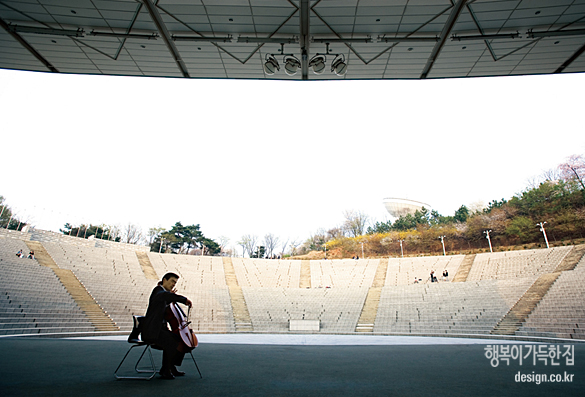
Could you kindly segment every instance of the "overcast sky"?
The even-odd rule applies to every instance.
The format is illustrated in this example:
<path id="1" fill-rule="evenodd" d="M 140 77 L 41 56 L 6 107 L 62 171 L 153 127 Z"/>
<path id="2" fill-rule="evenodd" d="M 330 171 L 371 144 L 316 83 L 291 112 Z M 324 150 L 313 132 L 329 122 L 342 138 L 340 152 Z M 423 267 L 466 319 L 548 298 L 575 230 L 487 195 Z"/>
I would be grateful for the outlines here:
<path id="1" fill-rule="evenodd" d="M 135 223 L 145 230 L 156 225 L 169 229 L 174 223 L 197 224 L 208 238 L 227 236 L 234 247 L 244 233 L 262 237 L 268 233 L 300 241 L 322 228 L 327 229 L 342 224 L 344 210 L 358 210 L 381 222 L 388 217 L 382 202 L 385 197 L 407 198 L 428 203 L 442 215 L 451 215 L 459 206 L 511 197 L 526 188 L 529 179 L 559 164 L 570 154 L 585 154 L 585 130 L 583 122 L 583 93 L 585 74 L 408 81 L 331 81 L 327 82 L 204 80 L 68 75 L 0 70 L 0 95 L 2 162 L 0 193 L 19 216 L 40 228 L 56 231 L 66 223 L 124 224 Z"/>

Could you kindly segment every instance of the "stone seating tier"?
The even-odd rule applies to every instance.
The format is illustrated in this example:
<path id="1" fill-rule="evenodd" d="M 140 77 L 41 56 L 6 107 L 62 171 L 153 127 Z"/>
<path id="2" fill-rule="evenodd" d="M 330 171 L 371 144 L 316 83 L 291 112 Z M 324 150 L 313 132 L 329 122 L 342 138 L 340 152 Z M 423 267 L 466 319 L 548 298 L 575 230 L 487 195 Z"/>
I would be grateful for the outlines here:
<path id="1" fill-rule="evenodd" d="M 576 266 L 575 270 L 562 272 L 547 293 L 528 317 L 518 332 L 519 335 L 536 336 L 541 336 L 554 334 L 559 335 L 569 335 L 569 338 L 573 338 L 578 339 L 583 338 L 583 330 L 585 330 L 585 308 L 582 306 L 585 301 L 585 286 L 582 281 L 585 277 L 585 268 Z"/>
<path id="2" fill-rule="evenodd" d="M 194 332 L 236 332 L 238 326 L 234 317 L 233 296 L 239 289 L 249 312 L 249 328 L 255 332 L 289 332 L 289 320 L 320 320 L 320 333 L 354 333 L 370 289 L 375 289 L 380 292 L 373 332 L 447 334 L 454 333 L 487 334 L 540 275 L 554 270 L 572 247 L 560 247 L 553 249 L 478 255 L 470 271 L 467 282 L 428 283 L 428 273 L 433 269 L 440 281 L 442 271 L 447 269 L 452 279 L 464 259 L 463 255 L 420 258 L 390 258 L 383 267 L 380 260 L 328 260 L 304 261 L 231 258 L 230 287 L 223 258 L 150 253 L 146 254 L 158 279 L 169 270 L 180 275 L 178 291 L 192 299 L 195 308 L 191 319 Z M 0 237 L 0 334 L 10 332 L 53 332 L 58 329 L 71 331 L 75 323 L 81 329 L 93 328 L 50 268 L 41 267 L 36 261 L 17 258 L 14 254 L 18 249 L 29 250 L 22 240 Z M 70 243 L 64 241 L 44 242 L 43 245 L 59 267 L 71 270 L 94 299 L 123 331 L 132 329 L 132 315 L 144 315 L 149 295 L 157 280 L 146 276 L 134 252 Z M 562 274 L 517 334 L 536 335 L 569 335 L 575 338 L 583 338 L 582 288 L 572 280 L 582 280 L 583 274 L 578 272 L 585 266 L 583 258 L 575 269 Z M 411 284 L 415 276 L 424 279 L 421 284 Z M 308 279 L 301 281 L 302 262 Z"/>
<path id="3" fill-rule="evenodd" d="M 490 253 L 484 253 L 476 255 L 475 260 L 468 276 L 467 281 L 473 281 L 491 279 L 498 279 L 502 280 L 509 279 L 522 278 L 530 276 L 536 276 L 553 272 L 572 248 L 571 246 L 566 246 L 547 249 L 537 249 L 521 251 L 513 251 Z"/>

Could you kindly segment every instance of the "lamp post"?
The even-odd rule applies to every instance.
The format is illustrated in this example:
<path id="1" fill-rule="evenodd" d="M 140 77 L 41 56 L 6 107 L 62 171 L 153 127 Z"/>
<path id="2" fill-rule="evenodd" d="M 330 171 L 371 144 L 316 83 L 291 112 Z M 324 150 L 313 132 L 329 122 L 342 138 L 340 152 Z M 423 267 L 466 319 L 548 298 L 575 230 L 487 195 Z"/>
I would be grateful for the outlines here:
<path id="1" fill-rule="evenodd" d="M 547 248 L 550 248 L 546 233 L 544 226 L 547 222 L 545 221 L 546 222 L 541 222 L 537 224 L 536 225 L 536 226 L 540 226 L 540 230 L 543 234 L 546 244 Z"/>
<path id="2" fill-rule="evenodd" d="M 483 232 L 485 233 L 483 234 L 486 234 L 486 239 L 487 237 L 489 245 L 490 249 L 490 252 L 493 252 L 492 247 L 490 236 L 490 234 L 489 233 L 493 230 L 487 230 Z"/>
<path id="3" fill-rule="evenodd" d="M 438 237 L 440 238 L 442 245 L 443 251 L 443 255 L 446 256 L 445 246 L 444 242 L 444 238 L 447 236 L 442 236 Z"/>
<path id="4" fill-rule="evenodd" d="M 326 244 L 327 243 L 323 244 L 325 256 L 325 259 L 327 259 L 327 251 Z"/>
<path id="5" fill-rule="evenodd" d="M 362 241 L 363 242 L 359 242 L 361 243 L 362 259 L 365 259 L 364 254 L 364 242 Z"/>
<path id="6" fill-rule="evenodd" d="M 405 240 L 399 240 L 401 251 L 401 256 L 403 259 L 403 241 Z"/>

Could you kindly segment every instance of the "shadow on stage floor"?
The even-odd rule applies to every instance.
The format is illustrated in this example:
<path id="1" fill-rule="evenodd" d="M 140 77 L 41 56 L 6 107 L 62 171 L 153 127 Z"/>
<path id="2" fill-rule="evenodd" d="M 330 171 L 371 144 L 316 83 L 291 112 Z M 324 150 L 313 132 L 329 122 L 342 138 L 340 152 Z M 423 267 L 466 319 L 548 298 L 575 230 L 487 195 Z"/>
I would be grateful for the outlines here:
<path id="1" fill-rule="evenodd" d="M 0 338 L 0 394 L 7 396 L 61 395 L 66 396 L 232 396 L 482 396 L 512 395 L 517 396 L 546 396 L 556 393 L 564 396 L 585 394 L 585 344 L 574 344 L 574 365 L 567 365 L 565 358 L 557 360 L 559 366 L 538 362 L 534 365 L 531 357 L 521 364 L 516 360 L 493 367 L 484 354 L 486 345 L 474 344 L 439 345 L 434 344 L 353 346 L 349 345 L 276 345 L 203 343 L 193 352 L 204 378 L 199 378 L 193 363 L 186 359 L 181 369 L 187 372 L 186 376 L 170 381 L 161 379 L 157 376 L 150 381 L 115 380 L 113 373 L 129 346 L 124 340 L 84 340 L 27 338 Z M 519 372 L 526 375 L 560 374 L 562 380 L 569 380 L 564 374 L 574 374 L 572 382 L 551 383 L 515 382 Z M 159 367 L 162 355 L 155 350 L 155 362 Z"/>

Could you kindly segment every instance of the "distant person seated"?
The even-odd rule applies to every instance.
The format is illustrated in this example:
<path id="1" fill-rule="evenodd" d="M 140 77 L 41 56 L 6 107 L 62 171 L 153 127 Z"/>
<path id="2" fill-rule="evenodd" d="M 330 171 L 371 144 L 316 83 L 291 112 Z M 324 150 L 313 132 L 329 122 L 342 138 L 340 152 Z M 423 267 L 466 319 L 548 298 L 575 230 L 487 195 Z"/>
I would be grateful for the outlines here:
<path id="1" fill-rule="evenodd" d="M 28 259 L 35 259 L 34 256 L 34 251 L 30 250 L 32 251 L 29 252 Z"/>
<path id="2" fill-rule="evenodd" d="M 419 281 L 417 277 L 416 278 L 415 276 L 414 282 L 416 285 Z"/>
<path id="3" fill-rule="evenodd" d="M 443 275 L 443 279 L 444 281 L 448 281 L 448 271 L 446 270 L 444 270 Z"/>
<path id="4" fill-rule="evenodd" d="M 432 270 L 430 274 L 430 278 L 431 282 L 438 282 L 438 281 L 435 275 L 434 276 L 434 271 Z"/>
<path id="5" fill-rule="evenodd" d="M 22 258 L 24 255 L 22 251 L 22 249 L 20 249 L 16 254 L 17 257 Z"/>

